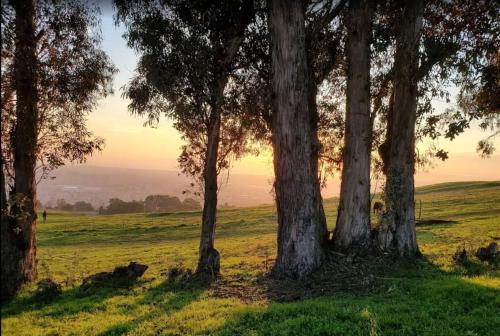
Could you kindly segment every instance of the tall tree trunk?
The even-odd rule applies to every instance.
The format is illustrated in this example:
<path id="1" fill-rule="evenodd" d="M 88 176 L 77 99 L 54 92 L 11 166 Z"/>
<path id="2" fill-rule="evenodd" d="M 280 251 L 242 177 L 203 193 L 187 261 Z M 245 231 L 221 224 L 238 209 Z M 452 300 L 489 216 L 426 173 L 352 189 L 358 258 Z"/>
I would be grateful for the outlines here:
<path id="1" fill-rule="evenodd" d="M 416 237 L 414 191 L 415 151 L 415 129 L 417 102 L 418 68 L 419 56 L 418 50 L 422 27 L 423 9 L 423 0 L 403 0 L 404 6 L 400 24 L 397 31 L 392 100 L 392 107 L 389 112 L 387 138 L 383 149 L 386 160 L 384 167 L 386 175 L 386 182 L 385 199 L 387 211 L 382 218 L 378 238 L 380 247 L 387 250 L 395 250 L 401 256 L 415 256 L 419 254 Z"/>
<path id="2" fill-rule="evenodd" d="M 349 5 L 347 23 L 348 32 L 347 49 L 347 60 L 348 64 L 347 85 L 346 128 L 341 187 L 337 221 L 333 238 L 334 248 L 341 250 L 345 250 L 355 247 L 364 247 L 370 245 L 371 241 L 370 206 L 370 174 L 371 152 L 372 126 L 370 111 L 370 46 L 373 11 L 371 0 L 350 0 Z"/>
<path id="3" fill-rule="evenodd" d="M 312 159 L 315 155 L 314 131 L 311 125 L 311 115 L 308 99 L 309 77 L 306 58 L 305 37 L 304 4 L 299 0 L 288 1 L 282 0 L 271 0 L 269 21 L 272 43 L 273 122 L 272 135 L 274 154 L 275 187 L 279 229 L 278 230 L 278 253 L 273 272 L 276 277 L 305 277 L 321 264 L 324 254 L 323 249 L 326 235 L 323 217 L 321 211 L 321 200 L 318 189 L 317 163 Z"/>
<path id="4" fill-rule="evenodd" d="M 219 80 L 214 86 L 214 98 L 212 104 L 212 108 L 210 122 L 208 128 L 208 139 L 206 157 L 204 171 L 204 201 L 198 263 L 197 272 L 217 276 L 220 270 L 220 257 L 219 253 L 214 247 L 216 221 L 218 182 L 217 164 L 218 160 L 218 152 L 220 137 L 221 117 L 223 97 L 223 93 L 227 79 L 223 80 Z"/>
<path id="5" fill-rule="evenodd" d="M 11 211 L 9 223 L 2 223 L 2 300 L 12 297 L 20 287 L 22 283 L 34 280 L 36 276 L 36 245 L 35 241 L 36 225 L 35 201 L 36 197 L 35 169 L 36 159 L 38 110 L 36 42 L 35 37 L 35 4 L 34 0 L 11 1 L 16 13 L 15 23 L 16 41 L 16 48 L 14 58 L 14 74 L 17 98 L 16 113 L 16 121 L 12 146 L 13 152 L 15 181 L 11 195 L 18 201 Z"/>

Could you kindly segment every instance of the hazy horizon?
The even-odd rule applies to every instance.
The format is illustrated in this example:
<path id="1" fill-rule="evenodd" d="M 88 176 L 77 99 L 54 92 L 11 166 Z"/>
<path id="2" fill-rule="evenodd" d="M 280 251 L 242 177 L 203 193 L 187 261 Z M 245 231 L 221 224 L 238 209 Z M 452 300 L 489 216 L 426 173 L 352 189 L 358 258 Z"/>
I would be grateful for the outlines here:
<path id="1" fill-rule="evenodd" d="M 184 191 L 189 189 L 190 179 L 180 174 L 178 170 L 170 169 L 100 166 L 88 164 L 86 165 L 69 165 L 61 168 L 52 174 L 57 178 L 44 180 L 40 183 L 38 195 L 43 204 L 54 204 L 58 198 L 64 198 L 67 202 L 86 201 L 96 206 L 105 205 L 110 198 L 117 197 L 127 201 L 144 199 L 147 195 L 158 194 L 167 194 L 181 198 L 192 197 L 189 193 L 184 195 Z M 432 170 L 425 172 L 421 171 L 416 173 L 415 182 L 417 187 L 438 183 L 472 181 L 485 181 L 500 180 L 498 169 L 500 165 L 500 156 L 495 156 L 488 159 L 481 159 L 478 155 L 456 155 L 455 161 L 467 162 L 467 164 L 458 165 L 452 162 L 441 162 Z M 233 206 L 253 206 L 265 204 L 273 204 L 272 186 L 273 174 L 268 175 L 245 173 L 230 172 L 228 183 L 222 186 L 219 198 L 219 205 L 227 204 Z M 330 179 L 322 192 L 324 198 L 335 197 L 339 195 L 340 185 L 340 177 L 338 173 L 334 178 Z M 372 181 L 372 191 L 377 183 Z M 473 171 L 466 167 L 476 166 Z M 380 183 L 376 189 L 380 192 Z"/>

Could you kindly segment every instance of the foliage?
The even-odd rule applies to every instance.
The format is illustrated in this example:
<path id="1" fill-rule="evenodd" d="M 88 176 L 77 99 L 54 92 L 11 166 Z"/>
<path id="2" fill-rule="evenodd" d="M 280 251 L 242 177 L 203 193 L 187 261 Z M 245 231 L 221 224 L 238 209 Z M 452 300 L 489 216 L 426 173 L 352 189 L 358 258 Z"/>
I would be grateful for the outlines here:
<path id="1" fill-rule="evenodd" d="M 187 211 L 200 210 L 201 206 L 199 202 L 191 198 L 186 198 L 181 202 L 178 198 L 174 196 L 162 195 L 150 195 L 146 197 L 144 202 L 145 212 L 164 212 Z"/>
<path id="2" fill-rule="evenodd" d="M 99 214 L 116 214 L 133 213 L 137 213 L 144 212 L 144 201 L 135 201 L 135 200 L 127 202 L 117 198 L 111 198 L 107 207 L 99 210 Z"/>
<path id="3" fill-rule="evenodd" d="M 234 36 L 249 18 L 251 1 L 142 1 L 132 2 L 115 0 L 117 11 L 116 21 L 124 23 L 127 28 L 126 38 L 129 46 L 136 50 L 140 55 L 135 75 L 129 84 L 125 87 L 124 96 L 130 99 L 129 110 L 134 114 L 145 116 L 147 120 L 145 124 L 155 126 L 163 115 L 174 120 L 174 126 L 181 134 L 186 143 L 178 160 L 181 172 L 194 178 L 197 187 L 202 188 L 204 164 L 206 160 L 209 132 L 217 111 L 214 104 L 218 103 L 217 86 L 223 83 L 221 130 L 217 163 L 218 174 L 230 167 L 232 160 L 240 157 L 249 151 L 248 132 L 251 122 L 241 116 L 242 112 L 238 99 L 238 89 L 229 78 L 235 67 L 231 59 L 225 59 L 227 50 L 237 46 Z"/>
<path id="4" fill-rule="evenodd" d="M 489 129 L 494 132 L 479 143 L 477 150 L 487 156 L 493 149 L 491 141 L 497 134 L 500 117 L 499 103 L 492 98 L 492 93 L 498 91 L 498 56 L 500 27 L 495 19 L 500 11 L 498 3 L 494 1 L 478 1 L 472 0 L 446 1 L 435 0 L 426 2 L 424 9 L 424 22 L 420 50 L 419 87 L 419 100 L 417 114 L 416 141 L 432 143 L 424 152 L 416 152 L 417 165 L 426 167 L 436 158 L 446 160 L 449 154 L 437 145 L 440 138 L 452 140 L 469 128 L 479 125 L 484 131 Z M 394 32 L 390 29 L 400 14 L 394 1 L 379 5 L 374 29 L 373 78 L 373 105 L 376 116 L 374 134 L 384 134 L 387 112 L 390 107 L 390 98 L 392 90 L 392 56 L 394 48 Z M 444 112 L 437 113 L 431 103 L 438 101 L 449 105 Z M 457 96 L 452 95 L 458 90 Z"/>
<path id="5" fill-rule="evenodd" d="M 8 218 L 15 218 L 16 222 L 24 220 L 30 216 L 30 212 L 28 210 L 28 206 L 27 206 L 30 201 L 24 194 L 18 193 L 15 193 L 8 196 L 11 196 L 7 200 L 5 209 L 1 209 L 5 212 L 2 214 Z M 18 234 L 21 229 L 20 227 L 17 227 L 14 229 Z M 14 208 L 17 211 L 13 211 Z"/>
<path id="6" fill-rule="evenodd" d="M 90 5 L 85 1 L 75 0 L 65 1 L 44 0 L 36 2 L 37 25 L 36 29 L 38 68 L 38 86 L 39 133 L 37 153 L 37 169 L 39 178 L 47 178 L 52 170 L 63 165 L 67 162 L 84 162 L 89 155 L 104 148 L 104 139 L 95 136 L 87 129 L 86 122 L 87 115 L 95 108 L 98 99 L 112 93 L 111 80 L 116 70 L 105 53 L 100 48 L 101 37 L 99 29 L 98 8 Z M 1 125 L 2 154 L 5 159 L 8 177 L 13 178 L 10 142 L 11 133 L 16 122 L 15 117 L 16 94 L 13 79 L 13 58 L 15 45 L 14 36 L 14 12 L 6 0 L 2 3 L 1 102 Z"/>
<path id="7" fill-rule="evenodd" d="M 95 211 L 95 210 L 91 203 L 83 201 L 78 201 L 73 204 L 69 203 L 67 203 L 65 199 L 58 199 L 54 208 L 54 209 L 59 210 L 65 211 L 86 212 L 91 212 Z"/>

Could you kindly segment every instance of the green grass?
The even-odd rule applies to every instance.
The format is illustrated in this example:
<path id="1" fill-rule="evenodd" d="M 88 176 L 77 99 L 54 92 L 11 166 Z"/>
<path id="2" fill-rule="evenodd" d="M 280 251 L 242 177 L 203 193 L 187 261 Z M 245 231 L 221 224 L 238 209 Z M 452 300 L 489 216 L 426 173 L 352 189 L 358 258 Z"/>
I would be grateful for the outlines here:
<path id="1" fill-rule="evenodd" d="M 416 196 L 417 217 L 421 214 L 422 219 L 449 219 L 458 223 L 417 227 L 418 238 L 424 259 L 411 262 L 399 261 L 388 262 L 376 271 L 374 280 L 364 288 L 349 285 L 350 279 L 334 283 L 340 276 L 332 277 L 333 290 L 324 295 L 312 295 L 294 302 L 277 302 L 270 294 L 270 283 L 262 280 L 276 249 L 276 213 L 272 206 L 223 210 L 219 212 L 216 245 L 221 254 L 222 278 L 213 284 L 169 279 L 164 274 L 170 267 L 181 265 L 191 268 L 195 267 L 201 213 L 185 213 L 148 215 L 142 214 L 103 216 L 68 214 L 49 214 L 48 223 L 38 225 L 38 266 L 41 279 L 48 276 L 65 283 L 63 295 L 47 303 L 36 299 L 33 286 L 27 286 L 15 300 L 1 307 L 2 335 L 278 335 L 497 335 L 500 328 L 500 272 L 498 267 L 473 259 L 465 266 L 454 266 L 450 258 L 457 248 L 463 246 L 470 251 L 500 238 L 500 182 L 473 182 L 468 183 L 450 183 L 420 188 Z M 78 286 L 81 279 L 93 273 L 112 270 L 117 264 L 126 264 L 132 260 L 147 263 L 150 267 L 142 279 L 129 288 L 94 288 L 84 292 Z M 324 201 L 330 230 L 335 222 L 337 199 Z M 284 285 L 280 290 L 295 290 Z"/>

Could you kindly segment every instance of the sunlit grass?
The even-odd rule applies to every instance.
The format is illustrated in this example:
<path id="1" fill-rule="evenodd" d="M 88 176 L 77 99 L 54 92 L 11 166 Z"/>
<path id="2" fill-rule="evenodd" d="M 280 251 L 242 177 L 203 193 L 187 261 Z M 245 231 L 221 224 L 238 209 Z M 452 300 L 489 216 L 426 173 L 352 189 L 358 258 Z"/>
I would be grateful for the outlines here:
<path id="1" fill-rule="evenodd" d="M 281 304 L 273 300 L 215 296 L 213 287 L 202 283 L 169 282 L 164 274 L 170 267 L 178 265 L 195 268 L 201 213 L 145 214 L 94 216 L 49 213 L 48 223 L 38 225 L 38 264 L 40 279 L 49 276 L 66 285 L 62 296 L 51 302 L 40 302 L 33 297 L 33 286 L 26 287 L 18 298 L 2 307 L 2 335 L 307 335 L 497 335 L 500 328 L 500 272 L 497 267 L 473 259 L 467 268 L 452 265 L 451 257 L 457 248 L 462 246 L 471 251 L 494 240 L 500 240 L 500 183 L 483 183 L 447 184 L 422 188 L 416 195 L 417 218 L 422 204 L 422 218 L 454 220 L 458 223 L 418 227 L 419 245 L 426 259 L 405 265 L 387 265 L 383 274 L 376 274 L 382 283 L 372 291 L 341 290 L 333 295 Z M 276 214 L 272 206 L 253 208 L 231 209 L 219 211 L 216 245 L 221 254 L 222 278 L 244 287 L 254 282 L 265 273 L 276 253 Z M 99 288 L 83 291 L 77 287 L 82 278 L 97 272 L 112 270 L 117 264 L 126 264 L 132 260 L 147 263 L 151 267 L 132 288 Z M 337 199 L 324 201 L 330 230 L 335 222 Z"/>

